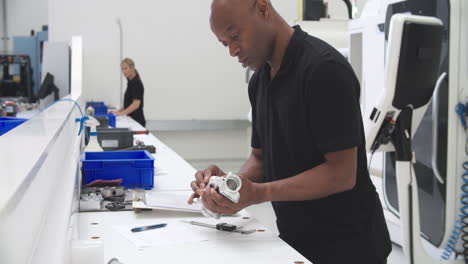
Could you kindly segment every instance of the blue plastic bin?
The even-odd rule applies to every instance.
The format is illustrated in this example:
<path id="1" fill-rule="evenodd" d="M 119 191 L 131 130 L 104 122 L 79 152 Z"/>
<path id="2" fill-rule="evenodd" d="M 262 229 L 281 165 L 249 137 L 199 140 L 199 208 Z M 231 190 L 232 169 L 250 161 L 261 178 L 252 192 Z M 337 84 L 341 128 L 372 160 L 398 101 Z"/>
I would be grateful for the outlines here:
<path id="1" fill-rule="evenodd" d="M 0 117 L 0 136 L 6 133 L 12 129 L 27 121 L 27 119 L 18 118 L 10 117 Z"/>
<path id="2" fill-rule="evenodd" d="M 115 129 L 116 125 L 116 117 L 115 115 L 110 113 L 105 113 L 107 114 L 95 114 L 95 117 L 104 116 L 106 116 L 108 118 L 108 122 L 109 126 L 114 127 Z"/>
<path id="3" fill-rule="evenodd" d="M 82 162 L 82 174 L 83 184 L 87 184 L 96 180 L 111 180 L 122 179 L 122 183 L 121 185 L 127 188 L 137 188 L 152 189 L 154 186 L 154 158 L 146 151 L 115 151 L 113 152 L 87 152 L 83 153 L 81 158 Z"/>
<path id="4" fill-rule="evenodd" d="M 86 104 L 86 108 L 89 108 L 87 107 L 91 106 L 95 109 L 94 110 L 95 115 L 103 114 L 107 114 L 108 110 L 108 107 L 103 103 L 105 102 L 87 102 Z"/>

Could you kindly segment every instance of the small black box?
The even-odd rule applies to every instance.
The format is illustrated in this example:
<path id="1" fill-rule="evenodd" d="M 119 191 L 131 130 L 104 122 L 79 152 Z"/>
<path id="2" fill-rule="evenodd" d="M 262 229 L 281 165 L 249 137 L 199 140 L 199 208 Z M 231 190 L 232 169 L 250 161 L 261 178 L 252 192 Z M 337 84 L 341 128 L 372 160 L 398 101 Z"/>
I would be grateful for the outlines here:
<path id="1" fill-rule="evenodd" d="M 102 148 L 106 151 L 118 150 L 133 147 L 133 138 L 134 132 L 127 128 L 97 128 L 97 135 L 98 141 Z"/>

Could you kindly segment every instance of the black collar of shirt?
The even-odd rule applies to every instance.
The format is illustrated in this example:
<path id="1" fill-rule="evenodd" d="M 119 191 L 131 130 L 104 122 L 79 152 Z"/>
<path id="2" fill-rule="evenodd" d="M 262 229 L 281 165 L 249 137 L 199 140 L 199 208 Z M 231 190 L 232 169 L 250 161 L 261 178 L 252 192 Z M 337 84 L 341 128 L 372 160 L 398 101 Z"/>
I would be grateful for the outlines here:
<path id="1" fill-rule="evenodd" d="M 136 81 L 140 79 L 140 78 L 138 73 L 137 73 L 134 78 L 130 80 L 131 79 L 127 79 L 129 83 L 133 83 L 138 82 Z"/>
<path id="2" fill-rule="evenodd" d="M 275 77 L 275 79 L 280 77 L 285 74 L 291 69 L 291 65 L 294 64 L 298 53 L 301 50 L 297 48 L 300 44 L 302 40 L 303 40 L 307 37 L 307 33 L 302 30 L 298 24 L 292 28 L 294 28 L 294 32 L 289 42 L 285 52 L 278 72 Z M 266 63 L 263 68 L 264 75 L 267 79 L 270 83 L 270 73 L 271 69 L 270 64 Z"/>

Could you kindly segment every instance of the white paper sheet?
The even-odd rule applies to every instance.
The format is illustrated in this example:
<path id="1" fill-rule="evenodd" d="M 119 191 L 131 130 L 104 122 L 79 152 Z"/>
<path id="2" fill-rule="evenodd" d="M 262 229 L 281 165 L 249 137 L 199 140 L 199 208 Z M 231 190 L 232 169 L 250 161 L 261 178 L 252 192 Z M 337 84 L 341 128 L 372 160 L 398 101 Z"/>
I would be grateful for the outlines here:
<path id="1" fill-rule="evenodd" d="M 172 191 L 168 192 L 164 191 L 146 191 L 146 201 L 145 203 L 148 208 L 155 208 L 164 209 L 185 211 L 194 212 L 201 212 L 200 205 L 196 204 L 189 205 L 187 202 L 192 192 L 190 191 Z"/>

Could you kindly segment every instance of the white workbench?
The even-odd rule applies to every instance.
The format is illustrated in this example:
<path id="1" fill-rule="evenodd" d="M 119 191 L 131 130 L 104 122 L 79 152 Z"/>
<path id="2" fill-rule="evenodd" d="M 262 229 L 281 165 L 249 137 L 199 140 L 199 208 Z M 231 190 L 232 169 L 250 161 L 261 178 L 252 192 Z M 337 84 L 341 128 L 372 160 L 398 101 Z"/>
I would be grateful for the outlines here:
<path id="1" fill-rule="evenodd" d="M 105 262 L 115 257 L 125 264 L 162 263 L 239 263 L 311 263 L 274 234 L 266 229 L 246 212 L 242 211 L 238 217 L 222 217 L 220 221 L 202 216 L 202 214 L 159 210 L 136 213 L 130 211 L 114 212 L 106 212 L 78 213 L 77 221 L 78 225 L 78 239 L 103 239 Z M 167 146 L 151 134 L 146 135 L 135 135 L 135 139 L 141 140 L 147 144 L 156 145 L 155 163 L 156 171 L 154 191 L 173 191 L 190 190 L 189 182 L 194 179 L 195 169 Z M 242 226 L 246 229 L 255 229 L 264 231 L 246 235 L 218 231 L 185 223 L 180 220 L 191 220 L 208 223 L 217 223 L 222 221 Z M 134 130 L 145 130 L 139 124 L 127 117 L 117 117 L 117 127 L 128 127 Z M 164 228 L 137 233 L 129 232 L 132 227 L 160 223 L 169 224 Z"/>

